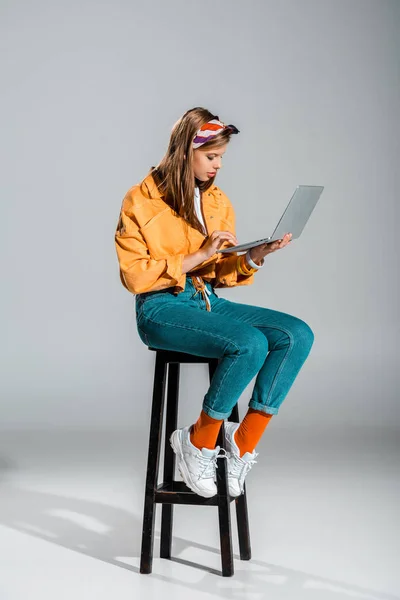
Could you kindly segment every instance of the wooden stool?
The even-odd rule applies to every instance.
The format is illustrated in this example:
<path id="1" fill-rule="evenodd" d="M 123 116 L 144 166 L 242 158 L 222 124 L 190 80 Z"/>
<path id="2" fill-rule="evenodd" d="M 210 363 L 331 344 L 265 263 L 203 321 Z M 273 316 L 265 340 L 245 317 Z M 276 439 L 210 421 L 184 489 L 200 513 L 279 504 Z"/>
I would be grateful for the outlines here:
<path id="1" fill-rule="evenodd" d="M 231 498 L 228 493 L 226 459 L 217 458 L 217 495 L 211 498 L 202 497 L 190 490 L 183 482 L 174 480 L 175 456 L 169 442 L 170 435 L 177 427 L 180 363 L 208 363 L 210 381 L 218 365 L 218 359 L 196 356 L 184 353 L 148 348 L 156 353 L 152 406 L 144 505 L 140 573 L 147 574 L 152 572 L 155 513 L 156 503 L 162 503 L 160 553 L 160 558 L 171 559 L 171 553 L 173 516 L 173 504 L 184 504 L 218 506 L 222 572 L 222 576 L 232 576 L 234 572 L 231 531 L 230 502 L 235 500 L 240 552 L 240 559 L 250 561 L 251 553 L 247 507 L 246 490 L 238 498 Z M 165 389 L 167 384 L 167 395 L 163 479 L 162 483 L 158 484 L 159 461 L 163 421 Z M 222 423 L 218 438 L 217 444 L 224 449 L 224 423 Z M 239 422 L 238 406 L 236 404 L 228 420 Z"/>

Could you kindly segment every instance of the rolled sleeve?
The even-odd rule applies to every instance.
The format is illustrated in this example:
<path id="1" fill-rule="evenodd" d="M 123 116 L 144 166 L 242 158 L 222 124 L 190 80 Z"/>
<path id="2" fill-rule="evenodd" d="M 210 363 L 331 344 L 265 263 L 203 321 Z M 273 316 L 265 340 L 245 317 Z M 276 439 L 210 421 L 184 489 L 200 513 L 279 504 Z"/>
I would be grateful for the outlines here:
<path id="1" fill-rule="evenodd" d="M 177 282 L 180 280 L 183 274 L 182 271 L 183 266 L 184 254 L 176 254 L 178 255 L 169 256 L 166 260 L 166 275 Z"/>

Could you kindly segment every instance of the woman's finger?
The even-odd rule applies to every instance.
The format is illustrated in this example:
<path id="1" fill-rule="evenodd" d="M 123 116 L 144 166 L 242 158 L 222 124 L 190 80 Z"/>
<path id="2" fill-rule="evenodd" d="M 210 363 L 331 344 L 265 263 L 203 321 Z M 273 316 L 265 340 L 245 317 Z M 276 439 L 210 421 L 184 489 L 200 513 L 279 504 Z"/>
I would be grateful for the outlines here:
<path id="1" fill-rule="evenodd" d="M 238 242 L 236 236 L 232 233 L 228 231 L 220 231 L 216 230 L 211 234 L 211 238 L 214 240 L 218 239 L 230 239 L 234 241 L 236 243 Z"/>
<path id="2" fill-rule="evenodd" d="M 219 239 L 224 240 L 228 240 L 235 244 L 239 243 L 238 242 L 237 237 L 232 234 L 229 232 L 221 232 L 218 237 Z"/>

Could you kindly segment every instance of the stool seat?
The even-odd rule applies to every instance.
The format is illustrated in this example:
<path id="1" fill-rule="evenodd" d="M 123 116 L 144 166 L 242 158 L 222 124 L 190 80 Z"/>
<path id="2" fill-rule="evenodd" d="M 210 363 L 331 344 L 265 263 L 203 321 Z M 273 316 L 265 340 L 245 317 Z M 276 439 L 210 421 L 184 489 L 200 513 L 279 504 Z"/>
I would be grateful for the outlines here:
<path id="1" fill-rule="evenodd" d="M 177 430 L 180 365 L 186 363 L 207 363 L 210 382 L 218 365 L 219 359 L 149 347 L 150 351 L 156 352 L 155 361 L 153 392 L 145 492 L 140 570 L 144 574 L 152 573 L 155 513 L 156 504 L 162 504 L 160 551 L 160 558 L 171 558 L 173 514 L 173 505 L 177 504 L 218 506 L 221 552 L 222 576 L 230 576 L 234 574 L 230 513 L 230 503 L 235 500 L 240 554 L 241 560 L 250 560 L 251 554 L 246 489 L 237 499 L 229 496 L 227 477 L 226 459 L 222 457 L 217 458 L 217 494 L 210 498 L 203 497 L 190 490 L 183 481 L 174 480 L 175 462 L 175 454 L 171 447 L 169 440 L 172 432 Z M 167 389 L 164 451 L 163 481 L 158 484 L 160 454 L 165 398 L 165 389 Z M 217 444 L 224 449 L 224 421 L 218 436 Z M 236 404 L 228 420 L 239 422 L 238 406 Z"/>
<path id="2" fill-rule="evenodd" d="M 155 352 L 159 353 L 164 359 L 168 363 L 210 363 L 211 360 L 210 357 L 200 356 L 195 355 L 187 353 L 180 352 L 168 350 L 162 350 L 151 347 L 148 347 L 149 350 Z"/>

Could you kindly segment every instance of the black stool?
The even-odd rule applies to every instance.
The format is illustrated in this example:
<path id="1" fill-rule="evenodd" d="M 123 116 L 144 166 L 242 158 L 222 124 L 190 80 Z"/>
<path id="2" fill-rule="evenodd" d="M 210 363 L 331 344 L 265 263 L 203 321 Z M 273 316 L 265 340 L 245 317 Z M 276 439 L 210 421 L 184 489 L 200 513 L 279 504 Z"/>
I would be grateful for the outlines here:
<path id="1" fill-rule="evenodd" d="M 238 498 L 231 498 L 228 493 L 226 459 L 217 458 L 217 495 L 211 498 L 202 497 L 190 490 L 183 482 L 174 480 L 175 456 L 169 442 L 170 436 L 177 426 L 180 363 L 208 363 L 210 382 L 218 363 L 218 359 L 196 356 L 189 354 L 150 348 L 156 352 L 152 407 L 150 429 L 144 508 L 141 555 L 140 573 L 149 574 L 152 570 L 155 513 L 156 503 L 162 503 L 160 553 L 160 557 L 170 559 L 171 555 L 173 515 L 173 504 L 203 505 L 218 506 L 222 570 L 222 576 L 232 576 L 234 572 L 231 531 L 230 502 L 235 500 L 240 556 L 241 560 L 250 560 L 251 554 L 247 507 L 246 490 Z M 167 384 L 167 394 L 163 482 L 158 485 L 159 460 L 164 409 L 165 385 Z M 239 422 L 238 408 L 236 404 L 228 420 Z M 223 423 L 216 443 L 224 448 Z"/>

